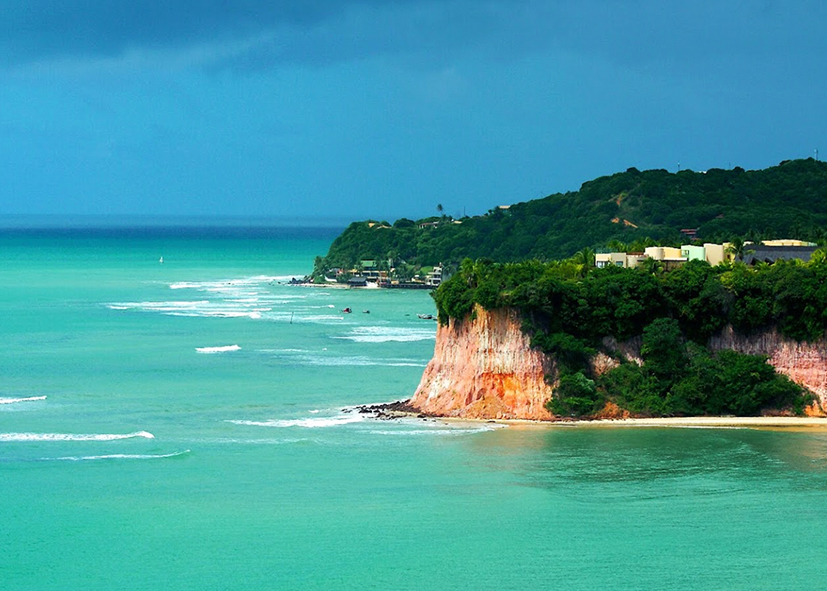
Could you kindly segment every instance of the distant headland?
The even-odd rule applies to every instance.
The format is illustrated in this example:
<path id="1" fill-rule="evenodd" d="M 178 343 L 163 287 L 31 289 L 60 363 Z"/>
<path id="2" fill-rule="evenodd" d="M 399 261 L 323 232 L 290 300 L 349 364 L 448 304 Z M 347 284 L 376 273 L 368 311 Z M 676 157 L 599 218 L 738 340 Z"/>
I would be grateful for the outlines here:
<path id="1" fill-rule="evenodd" d="M 827 255 L 827 164 L 809 159 L 787 161 L 765 170 L 645 171 L 634 169 L 584 183 L 579 191 L 492 209 L 486 215 L 456 220 L 448 216 L 411 220 L 354 222 L 333 242 L 327 256 L 316 258 L 313 281 L 348 281 L 361 276 L 367 260 L 377 281 L 424 279 L 438 267 L 439 282 L 431 280 L 440 320 L 435 353 L 409 406 L 430 415 L 493 419 L 611 418 L 728 415 L 822 415 L 827 402 Z"/>

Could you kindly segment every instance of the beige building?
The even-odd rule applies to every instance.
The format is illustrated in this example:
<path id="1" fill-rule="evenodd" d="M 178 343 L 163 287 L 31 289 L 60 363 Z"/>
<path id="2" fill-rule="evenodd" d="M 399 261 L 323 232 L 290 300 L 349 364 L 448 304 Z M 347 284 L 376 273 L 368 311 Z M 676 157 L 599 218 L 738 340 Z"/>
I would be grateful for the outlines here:
<path id="1" fill-rule="evenodd" d="M 599 253 L 595 255 L 595 263 L 596 267 L 601 268 L 609 266 L 628 267 L 628 257 L 627 253 L 617 252 L 611 253 Z"/>
<path id="2" fill-rule="evenodd" d="M 728 250 L 732 243 L 717 244 L 713 243 L 704 243 L 703 246 L 683 245 L 679 248 L 658 246 L 649 247 L 642 253 L 629 253 L 617 252 L 596 254 L 595 259 L 596 267 L 616 266 L 630 268 L 638 266 L 643 259 L 650 258 L 663 262 L 664 269 L 672 269 L 680 266 L 690 260 L 704 260 L 713 266 L 732 261 L 734 257 Z M 798 240 L 786 239 L 764 241 L 761 245 L 773 247 L 814 247 L 814 244 Z M 746 241 L 745 246 L 753 244 Z"/>
<path id="3" fill-rule="evenodd" d="M 704 243 L 703 247 L 705 255 L 705 259 L 711 266 L 716 266 L 726 261 L 731 260 L 732 256 L 726 250 L 726 245 L 722 244 Z"/>
<path id="4" fill-rule="evenodd" d="M 668 247 L 657 246 L 653 247 L 648 247 L 644 250 L 644 254 L 648 257 L 662 262 L 664 269 L 668 270 L 682 265 L 688 260 L 683 255 L 681 249 L 676 247 Z"/>

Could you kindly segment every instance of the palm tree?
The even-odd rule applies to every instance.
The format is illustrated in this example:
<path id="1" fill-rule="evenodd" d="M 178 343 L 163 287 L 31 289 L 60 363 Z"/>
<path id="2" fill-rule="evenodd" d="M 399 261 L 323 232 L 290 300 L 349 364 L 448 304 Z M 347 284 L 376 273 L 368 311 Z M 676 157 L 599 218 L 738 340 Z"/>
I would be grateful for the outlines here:
<path id="1" fill-rule="evenodd" d="M 627 245 L 624 243 L 616 239 L 613 239 L 608 242 L 606 246 L 613 252 L 627 252 Z"/>
<path id="2" fill-rule="evenodd" d="M 823 247 L 815 251 L 812 255 L 810 261 L 810 265 L 824 265 L 827 261 L 827 250 Z"/>
<path id="3" fill-rule="evenodd" d="M 639 262 L 638 267 L 644 272 L 648 274 L 656 275 L 662 273 L 664 268 L 662 261 L 650 257 L 646 257 Z"/>
<path id="4" fill-rule="evenodd" d="M 579 251 L 575 253 L 571 260 L 578 268 L 577 275 L 581 277 L 587 275 L 591 269 L 595 267 L 595 254 L 594 250 L 588 247 L 584 247 Z"/>
<path id="5" fill-rule="evenodd" d="M 743 261 L 743 258 L 745 255 L 753 253 L 754 251 L 746 249 L 746 245 L 742 237 L 735 237 L 726 249 L 727 254 L 731 255 L 738 261 Z"/>
<path id="6" fill-rule="evenodd" d="M 578 264 L 584 265 L 586 267 L 593 267 L 595 264 L 595 251 L 589 247 L 585 247 L 578 251 L 577 251 L 573 257 L 573 261 Z"/>

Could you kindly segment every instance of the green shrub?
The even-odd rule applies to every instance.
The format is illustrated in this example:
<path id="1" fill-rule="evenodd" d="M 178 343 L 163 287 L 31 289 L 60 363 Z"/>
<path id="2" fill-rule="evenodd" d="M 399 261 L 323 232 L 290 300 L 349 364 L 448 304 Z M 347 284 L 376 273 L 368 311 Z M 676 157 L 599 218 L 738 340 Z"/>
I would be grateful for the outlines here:
<path id="1" fill-rule="evenodd" d="M 571 374 L 565 374 L 561 376 L 555 394 L 546 406 L 554 415 L 580 417 L 595 413 L 599 400 L 598 393 L 594 381 L 586 377 L 582 371 Z"/>

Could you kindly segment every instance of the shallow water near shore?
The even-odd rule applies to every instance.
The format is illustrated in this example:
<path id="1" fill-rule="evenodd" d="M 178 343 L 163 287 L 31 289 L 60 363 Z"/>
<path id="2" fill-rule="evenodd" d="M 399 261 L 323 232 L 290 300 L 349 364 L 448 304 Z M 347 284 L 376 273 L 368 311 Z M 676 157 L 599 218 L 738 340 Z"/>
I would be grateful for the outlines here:
<path id="1" fill-rule="evenodd" d="M 119 230 L 0 232 L 0 322 L 0 578 L 3 590 L 124 589 L 815 589 L 827 584 L 820 562 L 827 524 L 822 505 L 827 489 L 827 432 L 741 429 L 591 429 L 414 420 L 376 421 L 350 410 L 351 406 L 410 397 L 433 350 L 436 324 L 416 317 L 435 310 L 427 292 L 320 289 L 283 285 L 289 277 L 306 273 L 337 233 L 328 229 Z"/>

